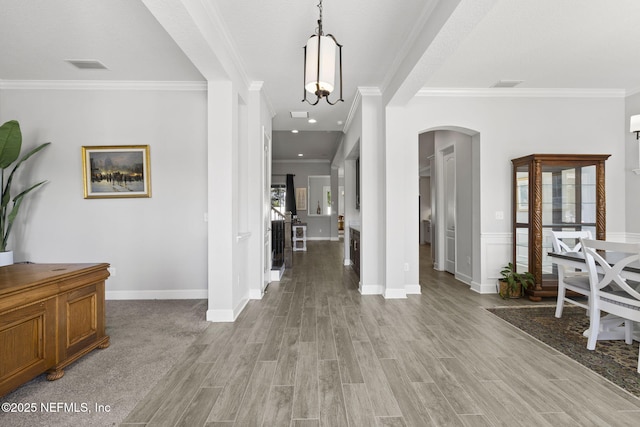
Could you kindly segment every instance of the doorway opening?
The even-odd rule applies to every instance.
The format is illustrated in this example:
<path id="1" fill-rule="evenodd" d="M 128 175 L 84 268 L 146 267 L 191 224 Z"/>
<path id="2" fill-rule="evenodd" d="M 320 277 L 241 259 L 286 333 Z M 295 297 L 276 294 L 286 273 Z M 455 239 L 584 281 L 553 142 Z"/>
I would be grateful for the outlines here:
<path id="1" fill-rule="evenodd" d="M 480 136 L 478 132 L 467 129 L 451 127 L 444 127 L 431 129 L 419 135 L 419 157 L 420 203 L 419 222 L 420 244 L 420 269 L 427 268 L 452 273 L 456 279 L 470 285 L 480 274 L 480 195 L 480 175 L 479 170 Z"/>

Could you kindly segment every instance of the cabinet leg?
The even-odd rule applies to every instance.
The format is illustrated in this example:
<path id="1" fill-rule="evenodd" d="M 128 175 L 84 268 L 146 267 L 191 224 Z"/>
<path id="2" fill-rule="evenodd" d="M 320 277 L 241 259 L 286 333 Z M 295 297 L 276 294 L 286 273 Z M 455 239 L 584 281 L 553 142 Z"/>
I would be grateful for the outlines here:
<path id="1" fill-rule="evenodd" d="M 99 349 L 104 349 L 109 347 L 110 345 L 110 339 L 111 338 L 107 337 L 107 340 L 98 346 Z"/>
<path id="2" fill-rule="evenodd" d="M 46 380 L 50 381 L 54 381 L 63 377 L 64 375 L 64 369 L 62 368 L 58 368 L 60 369 L 55 369 L 51 371 L 47 372 Z"/>

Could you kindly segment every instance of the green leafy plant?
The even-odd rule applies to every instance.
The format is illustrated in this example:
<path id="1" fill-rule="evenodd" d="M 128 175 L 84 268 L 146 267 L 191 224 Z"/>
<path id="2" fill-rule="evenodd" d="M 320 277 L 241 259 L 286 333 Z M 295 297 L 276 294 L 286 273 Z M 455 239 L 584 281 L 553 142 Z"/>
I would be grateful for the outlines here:
<path id="1" fill-rule="evenodd" d="M 22 145 L 22 136 L 19 124 L 16 120 L 11 120 L 0 126 L 0 252 L 5 252 L 9 236 L 14 222 L 18 214 L 22 201 L 27 194 L 44 184 L 46 181 L 39 182 L 18 193 L 15 197 L 11 198 L 11 186 L 16 172 L 21 165 L 32 156 L 37 153 L 50 144 L 50 142 L 44 143 L 33 149 L 18 160 Z M 5 182 L 5 175 L 13 164 L 13 167 L 7 176 Z M 10 207 L 10 201 L 14 202 Z"/>
<path id="2" fill-rule="evenodd" d="M 528 286 L 535 284 L 535 279 L 532 273 L 528 272 L 518 273 L 513 263 L 508 263 L 500 272 L 502 278 L 498 279 L 506 285 L 499 289 L 499 294 L 502 299 L 520 296 L 522 291 L 528 288 Z"/>

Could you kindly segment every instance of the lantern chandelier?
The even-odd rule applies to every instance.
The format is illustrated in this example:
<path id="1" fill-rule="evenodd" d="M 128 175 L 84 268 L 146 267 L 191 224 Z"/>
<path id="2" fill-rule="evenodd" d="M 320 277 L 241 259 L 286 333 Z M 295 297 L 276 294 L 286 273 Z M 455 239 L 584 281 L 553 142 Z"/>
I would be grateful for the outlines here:
<path id="1" fill-rule="evenodd" d="M 302 102 L 306 101 L 312 105 L 316 105 L 323 97 L 331 105 L 344 101 L 342 97 L 342 46 L 337 41 L 334 36 L 330 34 L 324 35 L 322 24 L 322 0 L 316 5 L 319 9 L 319 15 L 318 26 L 315 34 L 310 37 L 304 49 L 304 96 Z M 332 103 L 328 98 L 335 88 L 336 62 L 336 46 L 338 49 L 340 98 Z M 315 94 L 317 99 L 313 102 L 307 99 L 307 92 Z"/>

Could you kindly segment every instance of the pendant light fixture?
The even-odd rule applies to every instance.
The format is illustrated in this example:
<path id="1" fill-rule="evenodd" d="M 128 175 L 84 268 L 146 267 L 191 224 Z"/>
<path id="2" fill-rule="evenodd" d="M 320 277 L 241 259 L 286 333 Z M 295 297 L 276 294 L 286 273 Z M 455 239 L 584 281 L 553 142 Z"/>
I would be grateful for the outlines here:
<path id="1" fill-rule="evenodd" d="M 312 105 L 316 105 L 323 97 L 330 105 L 334 105 L 338 102 L 344 102 L 342 95 L 342 46 L 337 41 L 334 36 L 330 34 L 324 35 L 322 24 L 322 0 L 316 5 L 319 9 L 319 15 L 318 26 L 315 34 L 310 37 L 304 49 L 304 96 L 302 102 L 306 101 Z M 336 65 L 336 49 L 337 51 L 339 70 L 339 84 L 340 92 L 339 99 L 333 102 L 330 101 L 328 97 L 335 89 Z M 307 92 L 314 94 L 316 98 L 315 102 L 311 102 L 307 97 Z"/>

